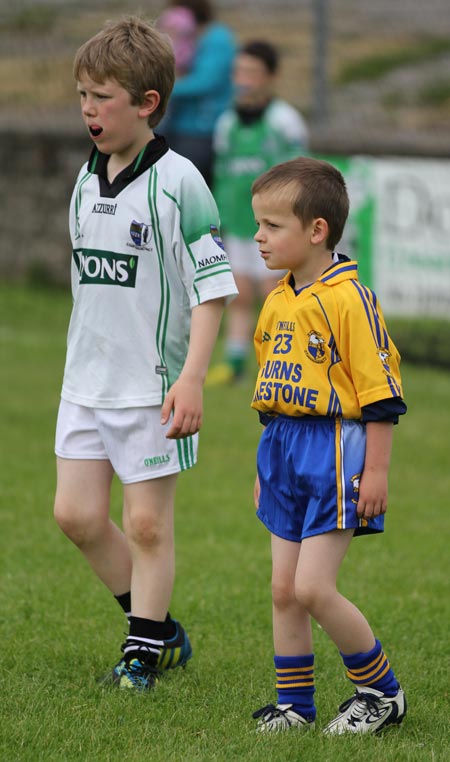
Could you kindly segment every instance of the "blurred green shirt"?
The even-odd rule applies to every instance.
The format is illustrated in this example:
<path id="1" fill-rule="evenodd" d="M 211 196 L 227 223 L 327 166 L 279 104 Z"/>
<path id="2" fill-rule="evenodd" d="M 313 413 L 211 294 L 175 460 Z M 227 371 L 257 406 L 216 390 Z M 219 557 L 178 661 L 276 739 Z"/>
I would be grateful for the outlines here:
<path id="1" fill-rule="evenodd" d="M 214 142 L 215 161 L 213 191 L 220 213 L 222 234 L 251 240 L 256 231 L 251 202 L 251 187 L 255 178 L 274 165 L 289 160 L 306 152 L 308 141 L 308 131 L 303 118 L 295 108 L 283 100 L 275 98 L 253 120 L 241 119 L 236 109 L 230 109 L 220 117 L 216 126 Z"/>

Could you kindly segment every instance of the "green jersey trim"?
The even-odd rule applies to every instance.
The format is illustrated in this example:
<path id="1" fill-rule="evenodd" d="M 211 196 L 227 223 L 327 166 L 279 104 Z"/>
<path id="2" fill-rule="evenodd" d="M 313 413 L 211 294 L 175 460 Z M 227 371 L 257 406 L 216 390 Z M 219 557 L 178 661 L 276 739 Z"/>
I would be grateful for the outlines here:
<path id="1" fill-rule="evenodd" d="M 161 366 L 167 367 L 165 359 L 165 349 L 169 311 L 170 301 L 170 290 L 167 277 L 164 266 L 164 247 L 163 242 L 156 205 L 157 183 L 158 177 L 157 171 L 153 165 L 150 169 L 148 195 L 149 207 L 154 233 L 156 250 L 158 258 L 160 279 L 161 295 L 161 299 L 156 332 L 156 344 Z M 162 397 L 161 401 L 163 402 L 171 383 L 167 373 L 161 375 L 162 393 Z"/>
<path id="2" fill-rule="evenodd" d="M 189 237 L 183 236 L 187 246 L 201 239 L 202 235 L 211 235 L 211 230 L 210 225 L 205 224 L 191 233 Z"/>
<path id="3" fill-rule="evenodd" d="M 193 436 L 189 436 L 181 440 L 177 440 L 178 455 L 181 471 L 186 470 L 192 467 L 195 461 L 194 457 Z"/>
<path id="4" fill-rule="evenodd" d="M 75 239 L 80 238 L 80 232 L 79 213 L 81 204 L 82 192 L 83 186 L 87 180 L 91 177 L 91 173 L 87 172 L 80 180 L 78 184 L 75 200 Z"/>
<path id="5" fill-rule="evenodd" d="M 147 147 L 146 145 L 140 152 L 136 160 L 133 168 L 133 172 L 136 172 L 139 167 L 141 163 Z"/>
<path id="6" fill-rule="evenodd" d="M 211 229 L 209 224 L 205 223 L 199 227 L 192 232 L 187 237 L 183 231 L 183 235 L 184 241 L 187 247 L 191 244 L 201 239 L 202 236 L 211 233 Z M 174 202 L 181 214 L 181 207 L 177 199 L 165 190 L 164 189 L 164 194 Z"/>
<path id="7" fill-rule="evenodd" d="M 210 270 L 210 272 L 200 275 L 196 276 L 194 283 L 199 281 L 222 273 L 226 273 L 231 272 L 231 268 L 228 266 L 223 266 L 221 262 L 221 265 L 212 265 L 208 268 L 204 268 Z"/>
<path id="8" fill-rule="evenodd" d="M 177 199 L 166 190 L 163 190 L 164 195 L 174 202 L 180 212 L 181 212 L 181 208 L 179 203 L 178 203 Z"/>
<path id="9" fill-rule="evenodd" d="M 195 268 L 196 265 L 196 261 L 191 249 L 188 241 L 185 235 L 182 227 L 180 222 L 180 231 L 187 250 L 190 258 Z M 176 198 L 165 190 L 162 192 L 174 203 L 181 214 L 181 208 Z M 198 291 L 195 286 L 195 280 L 193 286 L 197 299 L 197 303 L 199 304 L 201 300 L 200 295 Z"/>

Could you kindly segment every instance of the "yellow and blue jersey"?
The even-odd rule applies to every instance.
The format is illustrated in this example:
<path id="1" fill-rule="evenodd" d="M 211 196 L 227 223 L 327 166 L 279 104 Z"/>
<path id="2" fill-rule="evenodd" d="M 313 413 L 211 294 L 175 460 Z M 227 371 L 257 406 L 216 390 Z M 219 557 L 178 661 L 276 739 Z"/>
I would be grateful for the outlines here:
<path id="1" fill-rule="evenodd" d="M 287 274 L 267 298 L 260 314 L 254 339 L 259 371 L 252 406 L 263 414 L 280 414 L 290 416 L 312 415 L 361 420 L 361 408 L 382 400 L 403 397 L 399 368 L 400 357 L 397 349 L 388 334 L 383 315 L 375 294 L 359 281 L 356 261 L 341 257 L 313 283 L 296 293 L 291 285 L 291 272 Z"/>

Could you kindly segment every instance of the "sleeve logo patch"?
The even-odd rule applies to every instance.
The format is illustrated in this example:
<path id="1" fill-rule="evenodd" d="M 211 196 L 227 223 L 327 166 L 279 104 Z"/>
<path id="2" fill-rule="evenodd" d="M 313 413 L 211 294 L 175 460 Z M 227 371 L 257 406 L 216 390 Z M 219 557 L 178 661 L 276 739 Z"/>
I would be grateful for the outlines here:
<path id="1" fill-rule="evenodd" d="M 210 232 L 213 239 L 216 244 L 223 250 L 224 250 L 224 248 L 222 240 L 218 229 L 216 225 L 210 225 Z"/>
<path id="2" fill-rule="evenodd" d="M 391 376 L 391 372 L 389 363 L 389 359 L 391 354 L 388 350 L 382 347 L 378 347 L 377 352 L 378 355 L 383 367 L 383 370 L 386 376 Z"/>

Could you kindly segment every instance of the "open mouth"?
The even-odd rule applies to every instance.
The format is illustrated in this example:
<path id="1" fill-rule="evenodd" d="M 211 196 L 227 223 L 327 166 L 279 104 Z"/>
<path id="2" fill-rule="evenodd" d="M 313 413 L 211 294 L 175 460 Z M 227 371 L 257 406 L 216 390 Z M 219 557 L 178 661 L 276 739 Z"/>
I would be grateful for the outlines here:
<path id="1" fill-rule="evenodd" d="M 88 128 L 90 133 L 93 137 L 98 137 L 102 132 L 103 130 L 104 129 L 96 125 L 92 126 L 88 126 L 90 127 Z"/>

